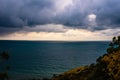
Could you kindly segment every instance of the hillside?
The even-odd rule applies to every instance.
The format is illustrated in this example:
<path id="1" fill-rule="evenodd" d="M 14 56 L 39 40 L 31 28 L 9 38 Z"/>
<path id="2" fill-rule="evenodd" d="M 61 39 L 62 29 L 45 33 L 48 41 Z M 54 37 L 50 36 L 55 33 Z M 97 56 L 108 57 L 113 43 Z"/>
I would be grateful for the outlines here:
<path id="1" fill-rule="evenodd" d="M 93 64 L 86 66 L 79 67 L 68 71 L 64 73 L 57 76 L 55 76 L 50 80 L 120 80 L 120 40 L 119 42 L 120 38 L 120 37 L 116 38 L 117 37 L 114 37 L 112 42 L 111 42 L 109 46 L 110 46 L 107 50 L 107 54 L 103 54 L 105 55 L 99 57 L 96 61 L 96 64 Z"/>

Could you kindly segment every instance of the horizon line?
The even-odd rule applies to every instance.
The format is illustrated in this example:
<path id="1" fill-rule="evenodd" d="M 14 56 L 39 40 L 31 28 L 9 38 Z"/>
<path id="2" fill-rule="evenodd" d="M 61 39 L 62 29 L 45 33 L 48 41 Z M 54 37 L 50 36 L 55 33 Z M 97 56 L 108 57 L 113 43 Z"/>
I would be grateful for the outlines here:
<path id="1" fill-rule="evenodd" d="M 105 41 L 112 41 L 110 40 L 0 40 L 1 41 L 49 41 L 54 42 L 52 41 L 61 42 L 91 42 L 96 41 L 97 42 L 98 41 L 102 41 L 100 42 Z"/>

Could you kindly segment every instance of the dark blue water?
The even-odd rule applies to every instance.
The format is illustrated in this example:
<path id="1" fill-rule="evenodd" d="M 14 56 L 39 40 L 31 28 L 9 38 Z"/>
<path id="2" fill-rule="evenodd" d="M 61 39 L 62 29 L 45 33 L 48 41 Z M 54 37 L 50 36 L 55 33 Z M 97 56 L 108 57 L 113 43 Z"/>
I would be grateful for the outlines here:
<path id="1" fill-rule="evenodd" d="M 54 74 L 58 74 L 73 68 L 85 65 L 88 65 L 92 63 L 95 63 L 96 60 L 99 56 L 104 54 L 105 53 L 108 46 L 109 42 L 105 42 L 101 41 L 97 42 L 69 42 L 51 41 L 0 41 L 0 51 L 8 51 L 10 55 L 10 59 L 8 61 L 9 66 L 10 64 L 10 68 L 9 75 L 15 78 L 22 78 L 27 76 L 27 78 L 30 77 L 30 78 L 37 77 L 43 78 L 44 77 L 50 77 Z"/>

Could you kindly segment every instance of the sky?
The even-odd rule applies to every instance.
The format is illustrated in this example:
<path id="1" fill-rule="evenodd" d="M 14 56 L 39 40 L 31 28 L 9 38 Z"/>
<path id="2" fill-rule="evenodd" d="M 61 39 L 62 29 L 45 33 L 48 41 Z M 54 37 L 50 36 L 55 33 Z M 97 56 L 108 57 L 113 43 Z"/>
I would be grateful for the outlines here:
<path id="1" fill-rule="evenodd" d="M 0 0 L 0 40 L 50 40 L 77 41 L 88 41 L 111 40 L 112 37 L 120 35 L 120 0 Z"/>

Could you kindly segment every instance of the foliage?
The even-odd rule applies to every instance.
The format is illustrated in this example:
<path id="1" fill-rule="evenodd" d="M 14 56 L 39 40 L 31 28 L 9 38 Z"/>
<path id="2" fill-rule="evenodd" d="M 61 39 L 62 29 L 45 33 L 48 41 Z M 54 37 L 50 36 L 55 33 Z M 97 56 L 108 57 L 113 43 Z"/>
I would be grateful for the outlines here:
<path id="1" fill-rule="evenodd" d="M 5 69 L 0 72 L 0 80 L 7 80 L 8 78 L 7 70 L 8 71 L 9 70 L 9 66 L 6 66 Z M 1 52 L 0 55 L 0 65 L 4 65 L 2 63 L 7 60 L 9 59 L 9 55 L 8 52 Z M 1 67 L 0 66 L 0 68 L 1 68 Z"/>
<path id="2" fill-rule="evenodd" d="M 120 36 L 116 37 L 113 37 L 112 42 L 108 45 L 110 46 L 107 50 L 108 53 L 111 53 L 119 50 L 120 48 Z"/>

